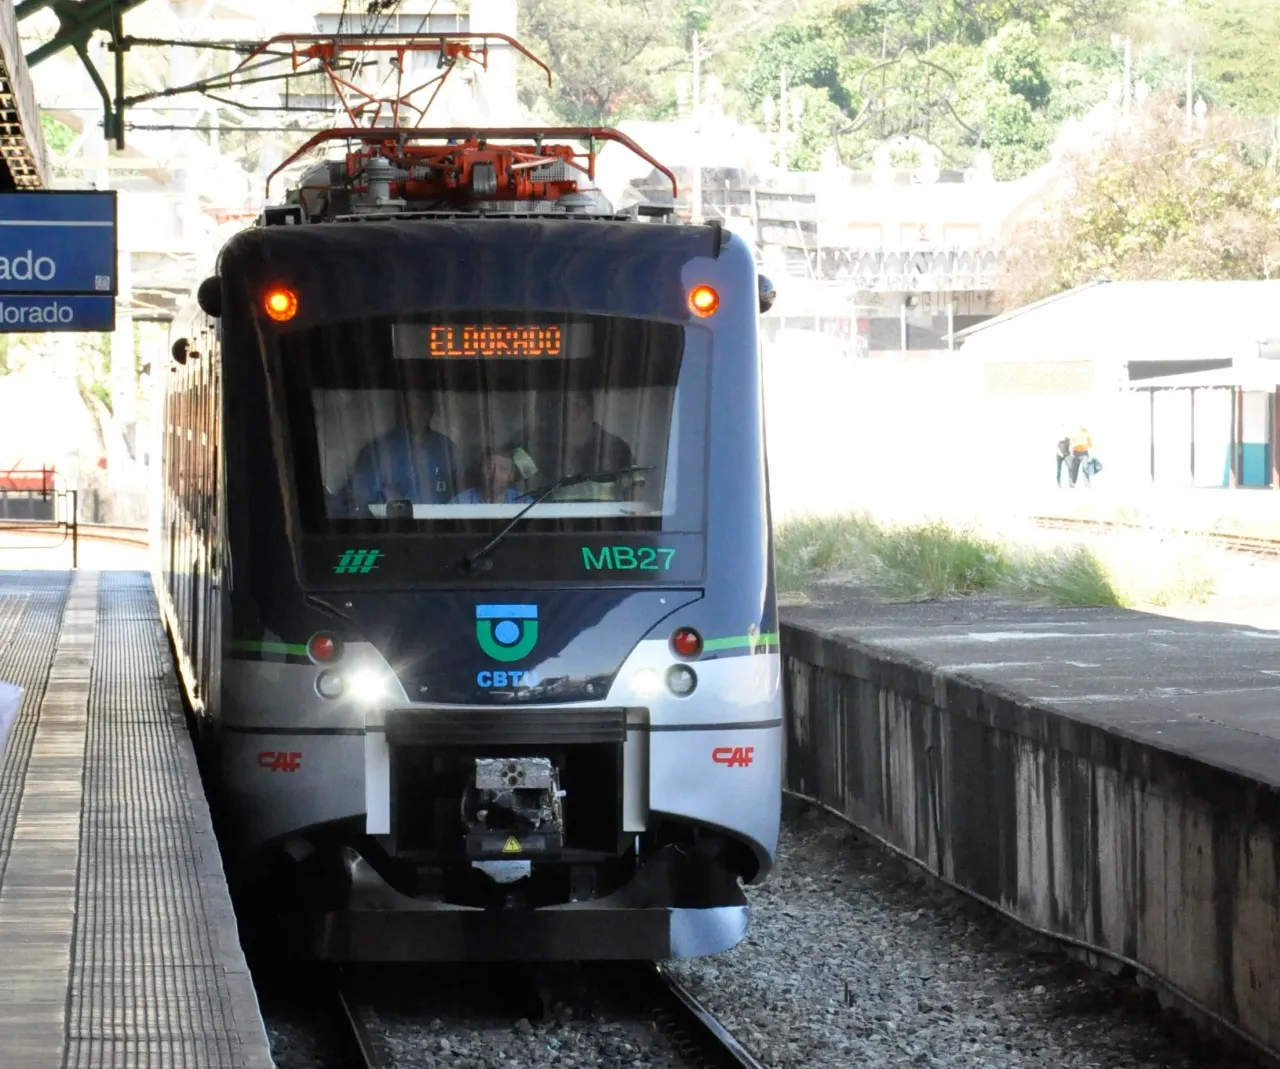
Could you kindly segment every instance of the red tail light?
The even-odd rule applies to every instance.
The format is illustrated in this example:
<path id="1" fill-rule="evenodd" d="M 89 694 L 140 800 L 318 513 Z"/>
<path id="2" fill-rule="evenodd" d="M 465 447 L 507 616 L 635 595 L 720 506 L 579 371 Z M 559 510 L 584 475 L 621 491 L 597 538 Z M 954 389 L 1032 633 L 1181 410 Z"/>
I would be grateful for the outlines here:
<path id="1" fill-rule="evenodd" d="M 318 664 L 330 664 L 338 660 L 341 653 L 341 646 L 339 641 L 329 634 L 319 633 L 310 638 L 307 648 L 308 655 L 312 661 Z"/>
<path id="2" fill-rule="evenodd" d="M 699 656 L 703 648 L 703 641 L 701 636 L 696 630 L 689 628 L 680 628 L 675 631 L 671 638 L 671 647 L 678 656 L 686 658 L 691 658 Z"/>

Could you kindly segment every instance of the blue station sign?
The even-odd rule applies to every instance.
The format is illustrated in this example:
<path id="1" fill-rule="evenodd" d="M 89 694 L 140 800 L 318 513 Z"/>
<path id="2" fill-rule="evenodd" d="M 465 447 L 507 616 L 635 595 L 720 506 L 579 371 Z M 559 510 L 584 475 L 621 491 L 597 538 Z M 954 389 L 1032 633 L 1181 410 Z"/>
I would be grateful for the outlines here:
<path id="1" fill-rule="evenodd" d="M 0 332 L 28 332 L 32 333 L 56 331 L 81 332 L 112 332 L 115 328 L 115 297 L 6 295 L 0 294 Z"/>
<path id="2" fill-rule="evenodd" d="M 113 331 L 117 288 L 117 204 L 115 191 L 35 191 L 0 194 L 0 332 Z"/>

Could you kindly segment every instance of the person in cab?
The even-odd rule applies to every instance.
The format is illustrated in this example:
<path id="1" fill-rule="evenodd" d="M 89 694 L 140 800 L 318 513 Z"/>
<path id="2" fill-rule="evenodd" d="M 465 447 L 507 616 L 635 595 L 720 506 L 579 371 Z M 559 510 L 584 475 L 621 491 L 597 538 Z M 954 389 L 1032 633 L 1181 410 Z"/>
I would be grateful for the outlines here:
<path id="1" fill-rule="evenodd" d="M 631 449 L 623 439 L 605 430 L 595 419 L 593 397 L 589 391 L 577 391 L 568 396 L 562 451 L 563 475 L 591 474 L 614 471 L 632 466 L 633 462 Z"/>
<path id="2" fill-rule="evenodd" d="M 395 500 L 407 500 L 416 504 L 446 503 L 452 499 L 457 485 L 455 463 L 456 447 L 452 440 L 430 426 L 434 414 L 432 396 L 424 391 L 409 391 L 400 396 L 401 420 L 392 430 L 367 444 L 358 455 L 346 494 L 351 508 L 360 515 L 369 504 L 380 504 Z"/>
<path id="3" fill-rule="evenodd" d="M 466 481 L 469 485 L 452 499 L 455 504 L 496 504 L 529 503 L 531 497 L 515 488 L 513 484 L 520 474 L 516 459 L 517 448 L 509 446 L 485 449 L 469 472 Z"/>

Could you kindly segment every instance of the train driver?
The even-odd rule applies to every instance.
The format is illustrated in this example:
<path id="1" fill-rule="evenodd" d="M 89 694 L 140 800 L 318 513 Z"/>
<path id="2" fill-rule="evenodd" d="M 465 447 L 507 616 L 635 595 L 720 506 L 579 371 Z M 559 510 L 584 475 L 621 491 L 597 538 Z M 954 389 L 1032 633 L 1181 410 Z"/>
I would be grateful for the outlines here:
<path id="1" fill-rule="evenodd" d="M 349 502 L 359 514 L 370 504 L 406 499 L 416 504 L 446 503 L 452 499 L 456 488 L 455 445 L 451 439 L 430 427 L 433 416 L 433 399 L 427 391 L 412 390 L 400 394 L 401 420 L 391 431 L 367 444 L 359 454 L 348 487 Z"/>

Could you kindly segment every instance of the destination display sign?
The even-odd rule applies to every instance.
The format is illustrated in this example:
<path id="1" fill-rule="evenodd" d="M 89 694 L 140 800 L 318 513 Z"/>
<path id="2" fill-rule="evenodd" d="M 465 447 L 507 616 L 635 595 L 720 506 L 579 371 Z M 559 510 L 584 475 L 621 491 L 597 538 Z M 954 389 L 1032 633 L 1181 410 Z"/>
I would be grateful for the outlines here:
<path id="1" fill-rule="evenodd" d="M 395 352 L 399 359 L 525 359 L 585 357 L 590 355 L 590 324 L 579 323 L 563 325 L 545 324 L 463 324 L 432 325 L 395 325 Z"/>
<path id="2" fill-rule="evenodd" d="M 117 292 L 117 207 L 115 191 L 40 192 L 0 193 L 0 296 L 42 294 L 115 296 Z M 3 329 L 11 330 L 6 316 Z M 36 324 L 25 329 L 46 329 Z"/>

